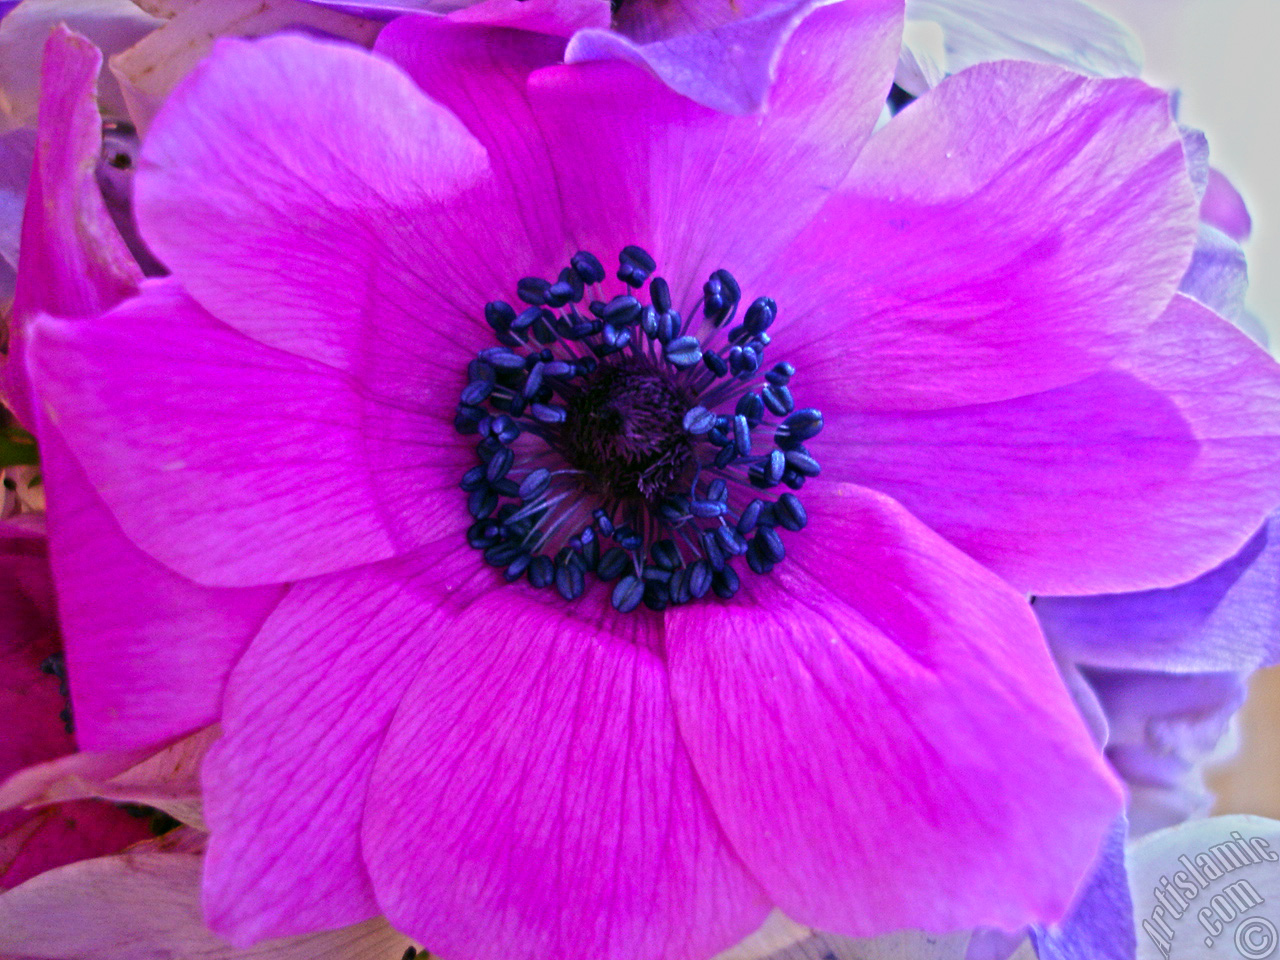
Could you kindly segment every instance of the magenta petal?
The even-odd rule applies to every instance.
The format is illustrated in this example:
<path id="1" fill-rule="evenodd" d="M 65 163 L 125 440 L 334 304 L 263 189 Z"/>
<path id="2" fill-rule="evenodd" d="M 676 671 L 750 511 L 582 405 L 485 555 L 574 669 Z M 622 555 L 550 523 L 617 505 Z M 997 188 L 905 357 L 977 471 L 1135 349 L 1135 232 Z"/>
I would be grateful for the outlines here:
<path id="1" fill-rule="evenodd" d="M 1218 170 L 1210 168 L 1208 176 L 1208 184 L 1202 199 L 1200 213 L 1202 219 L 1238 242 L 1248 239 L 1252 231 L 1252 220 L 1243 198 L 1227 178 Z"/>
<path id="2" fill-rule="evenodd" d="M 882 109 L 900 46 L 901 14 L 897 0 L 857 0 L 818 8 L 798 25 L 781 54 L 767 112 L 759 116 L 731 117 L 695 104 L 625 62 L 550 67 L 531 76 L 530 95 L 547 131 L 559 179 L 578 201 L 565 209 L 577 237 L 609 253 L 626 243 L 639 242 L 655 256 L 678 304 L 694 302 L 711 271 L 727 268 L 749 289 L 775 255 L 808 223 L 851 167 Z M 641 240 L 620 233 L 631 222 L 642 225 Z M 645 128 L 645 137 L 634 135 L 637 122 Z"/>
<path id="3" fill-rule="evenodd" d="M 853 486 L 829 487 L 806 498 L 811 528 L 823 531 L 825 546 L 804 535 L 787 544 L 787 562 L 726 605 L 680 608 L 667 613 L 671 681 L 681 732 L 724 831 L 781 910 L 799 922 L 855 937 L 908 926 L 938 932 L 986 925 L 1011 930 L 1031 921 L 1060 920 L 1120 805 L 1119 791 L 1061 682 L 1026 601 L 883 496 Z"/>
<path id="4" fill-rule="evenodd" d="M 564 39 L 425 16 L 406 16 L 388 25 L 379 36 L 376 50 L 401 66 L 430 98 L 452 112 L 487 150 L 491 174 L 473 189 L 431 212 L 432 221 L 402 242 L 416 259 L 429 258 L 434 274 L 418 282 L 431 282 L 462 323 L 474 322 L 478 308 L 491 298 L 510 298 L 521 276 L 555 276 L 585 239 L 573 237 L 572 218 L 586 216 L 579 193 L 590 189 L 591 180 L 609 178 L 608 170 L 593 172 L 584 183 L 556 183 L 542 122 L 530 103 L 526 86 L 530 73 L 561 59 Z M 481 323 L 485 344 L 492 343 L 492 333 Z M 635 219 L 630 214 L 617 224 L 622 229 Z"/>
<path id="5" fill-rule="evenodd" d="M 397 338 L 404 326 L 428 327 L 438 296 L 424 302 L 411 287 L 424 264 L 421 247 L 389 245 L 383 234 L 401 238 L 416 220 L 419 234 L 430 228 L 431 210 L 476 180 L 486 167 L 485 151 L 448 111 L 424 97 L 399 69 L 357 48 L 293 36 L 279 36 L 254 42 L 225 41 L 176 89 L 152 128 L 143 151 L 135 192 L 140 227 L 146 240 L 197 301 L 218 318 L 262 342 L 350 370 L 365 335 L 377 350 L 383 337 Z M 257 136 L 228 135 L 249 126 Z"/>
<path id="6" fill-rule="evenodd" d="M 809 0 L 791 0 L 775 4 L 747 3 L 745 11 L 740 5 L 644 0 L 620 7 L 618 32 L 602 29 L 580 31 L 571 39 L 564 56 L 568 63 L 617 58 L 646 68 L 674 90 L 707 107 L 736 114 L 758 112 L 765 107 L 784 47 L 798 26 L 820 5 Z M 847 52 L 848 61 L 878 66 L 878 26 L 888 26 L 901 17 L 901 0 L 857 0 L 835 5 L 836 10 L 818 17 L 819 22 L 829 16 L 849 22 L 863 47 Z M 813 31 L 811 40 L 836 33 L 829 23 Z"/>
<path id="7" fill-rule="evenodd" d="M 466 252 L 462 262 L 477 272 L 481 260 L 491 273 L 487 288 L 473 281 L 456 284 L 458 303 L 510 295 L 514 280 L 525 274 L 554 275 L 576 249 L 589 249 L 607 263 L 627 244 L 640 244 L 656 257 L 678 303 L 692 302 L 711 271 L 726 266 L 747 283 L 813 214 L 851 166 L 880 111 L 897 54 L 900 20 L 893 0 L 840 4 L 815 12 L 797 30 L 782 55 L 768 113 L 762 117 L 729 117 L 694 103 L 630 64 L 616 62 L 533 68 L 556 60 L 544 37 L 450 25 L 428 17 L 405 17 L 387 26 L 377 48 L 403 65 L 431 97 L 450 108 L 487 147 L 494 173 L 489 204 L 468 215 L 471 194 L 451 206 L 447 228 Z M 733 229 L 690 229 L 690 224 L 733 224 Z M 484 226 L 495 215 L 510 227 Z M 470 255 L 475 248 L 491 251 L 486 258 Z"/>
<path id="8" fill-rule="evenodd" d="M 0 540 L 0 781 L 21 768 L 69 751 L 74 746 L 57 715 L 65 704 L 57 679 L 41 670 L 42 661 L 59 651 L 53 605 L 54 598 L 44 540 L 37 536 L 27 536 L 6 524 Z"/>
<path id="9" fill-rule="evenodd" d="M 581 29 L 608 27 L 611 16 L 610 0 L 482 0 L 461 6 L 446 0 L 438 4 L 430 0 L 306 0 L 319 5 L 334 8 L 359 15 L 386 20 L 400 14 L 447 11 L 446 17 L 453 23 L 471 23 L 495 27 L 503 27 L 567 37 Z"/>
<path id="10" fill-rule="evenodd" d="M 280 595 L 280 588 L 216 589 L 196 585 L 142 552 L 126 538 L 53 427 L 45 424 L 41 445 L 44 477 L 47 486 L 52 565 L 58 581 L 62 633 L 74 706 L 77 740 L 85 750 L 129 750 L 157 744 L 217 720 L 225 677 Z"/>
<path id="11" fill-rule="evenodd" d="M 23 425 L 35 424 L 23 362 L 26 337 L 23 321 L 39 311 L 61 316 L 83 316 L 100 312 L 133 293 L 142 275 L 111 220 L 93 174 L 101 144 L 101 121 L 95 95 L 102 55 L 91 42 L 60 25 L 45 44 L 38 138 L 22 228 L 21 261 L 14 295 L 13 314 L 20 322 L 13 325 L 7 359 L 0 375 L 0 391 Z"/>
<path id="12" fill-rule="evenodd" d="M 128 846 L 154 836 L 147 821 L 112 804 L 94 800 L 85 800 L 51 806 L 34 811 L 19 811 L 0 815 L 0 891 L 5 891 L 49 870 L 89 858 L 116 853 Z"/>
<path id="13" fill-rule="evenodd" d="M 385 729 L 418 667 L 457 612 L 442 609 L 451 589 L 460 602 L 473 592 L 464 577 L 482 572 L 462 538 L 428 557 L 382 564 L 296 585 L 258 635 L 231 677 L 224 706 L 223 737 L 210 752 L 203 771 L 207 820 L 212 831 L 205 880 L 205 908 L 210 925 L 237 944 L 357 922 L 378 912 L 361 859 L 359 833 L 367 783 Z"/>
<path id="14" fill-rule="evenodd" d="M 1162 318 L 1107 371 L 1068 386 L 1004 402 L 921 413 L 832 417 L 817 455 L 841 478 L 889 493 L 932 528 L 1020 588 L 1034 593 L 1081 594 L 1137 590 L 1186 582 L 1236 552 L 1280 499 L 1280 366 L 1246 336 L 1194 301 L 1178 296 Z"/>
<path id="15" fill-rule="evenodd" d="M 448 19 L 455 23 L 473 23 L 485 26 L 502 27 L 566 37 L 580 30 L 607 27 L 611 18 L 610 0 L 482 0 L 448 13 Z"/>
<path id="16" fill-rule="evenodd" d="M 748 934 L 763 921 L 770 905 L 723 839 L 676 732 L 664 665 L 655 652 L 661 627 L 653 616 L 617 616 L 608 606 L 608 591 L 596 589 L 572 608 L 538 602 L 517 588 L 492 593 L 449 626 L 410 687 L 384 741 L 370 790 L 362 844 L 380 903 L 392 924 L 444 955 L 481 960 L 633 960 L 702 960 Z"/>
<path id="17" fill-rule="evenodd" d="M 771 269 L 785 348 L 803 363 L 808 383 L 828 384 L 865 410 L 928 408 L 1002 399 L 1071 382 L 1096 369 L 1162 312 L 1189 262 L 1195 237 L 1196 200 L 1165 94 L 1134 80 L 1095 81 L 1048 66 L 1008 61 L 975 67 L 949 79 L 901 113 L 871 139 L 841 190 Z"/>
<path id="18" fill-rule="evenodd" d="M 149 283 L 140 296 L 93 322 L 39 321 L 33 330 L 32 375 L 50 415 L 130 539 L 175 570 L 209 585 L 250 586 L 316 575 L 390 557 L 413 543 L 428 542 L 470 522 L 455 485 L 475 454 L 455 437 L 450 420 L 454 396 L 435 402 L 431 380 L 419 388 L 419 408 L 381 402 L 340 371 L 260 344 L 215 321 L 170 280 Z"/>

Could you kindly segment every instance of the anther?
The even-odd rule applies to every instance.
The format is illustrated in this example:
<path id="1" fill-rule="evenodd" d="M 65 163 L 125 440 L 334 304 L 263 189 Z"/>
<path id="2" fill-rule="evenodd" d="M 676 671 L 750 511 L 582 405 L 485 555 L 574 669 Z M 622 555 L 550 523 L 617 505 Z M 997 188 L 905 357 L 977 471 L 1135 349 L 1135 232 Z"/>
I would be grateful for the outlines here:
<path id="1" fill-rule="evenodd" d="M 643 606 L 656 612 L 712 594 L 728 600 L 741 588 L 735 562 L 765 575 L 786 557 L 780 530 L 795 534 L 808 524 L 804 508 L 795 494 L 749 496 L 749 484 L 766 491 L 783 485 L 795 491 L 821 470 L 804 443 L 823 427 L 819 411 L 796 410 L 789 384 L 796 372 L 791 363 L 776 363 L 760 377 L 778 307 L 768 296 L 752 300 L 738 326 L 729 325 L 743 297 L 736 279 L 727 270 L 716 270 L 703 286 L 702 310 L 712 323 L 685 325 L 666 279 L 654 275 L 656 263 L 643 248 L 629 245 L 620 252 L 617 277 L 626 286 L 609 291 L 601 262 L 586 250 L 576 253 L 554 281 L 524 276 L 515 286 L 523 311 L 500 299 L 485 304 L 485 317 L 498 342 L 470 360 L 454 418 L 457 431 L 477 436 L 478 463 L 459 479 L 473 522 L 466 530 L 467 542 L 509 581 L 524 578 L 535 589 L 553 588 L 568 602 L 584 594 L 589 576 L 611 584 L 612 606 L 623 614 Z M 581 313 L 579 306 L 589 285 L 593 297 Z"/>
<path id="2" fill-rule="evenodd" d="M 570 259 L 570 266 L 585 284 L 596 284 L 601 282 L 605 279 L 606 273 L 600 261 L 591 253 L 584 251 L 579 251 Z"/>

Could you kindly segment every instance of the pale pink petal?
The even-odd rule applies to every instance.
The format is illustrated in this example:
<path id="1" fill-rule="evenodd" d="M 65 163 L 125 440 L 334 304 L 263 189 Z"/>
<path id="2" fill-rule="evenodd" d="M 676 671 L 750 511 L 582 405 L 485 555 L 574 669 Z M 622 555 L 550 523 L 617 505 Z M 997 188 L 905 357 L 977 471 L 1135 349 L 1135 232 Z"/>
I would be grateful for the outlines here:
<path id="1" fill-rule="evenodd" d="M 39 113 L 42 90 L 41 63 L 42 51 L 50 33 L 62 25 L 82 36 L 108 56 L 131 46 L 163 22 L 146 13 L 130 0 L 37 0 L 37 2 L 0 4 L 0 87 L 4 92 L 3 112 L 8 126 L 34 125 Z M 102 115 L 120 118 L 127 116 L 121 93 L 109 71 L 102 70 L 99 78 Z"/>
<path id="2" fill-rule="evenodd" d="M 5 364 L 0 374 L 0 392 L 24 425 L 33 426 L 35 421 L 23 363 L 26 342 L 25 321 L 39 311 L 61 316 L 84 316 L 100 312 L 133 293 L 142 275 L 112 222 L 93 173 L 101 145 L 101 120 L 94 91 L 102 54 L 89 41 L 59 25 L 45 44 L 38 139 L 22 228 L 21 261 L 14 294 L 13 315 L 19 321 L 12 325 Z"/>
<path id="3" fill-rule="evenodd" d="M 1062 686 L 1026 600 L 881 495 L 846 485 L 814 486 L 806 532 L 787 541 L 787 562 L 714 612 L 681 607 L 666 613 L 672 688 L 683 738 L 727 836 L 780 909 L 799 922 L 855 937 L 908 926 L 938 932 L 984 925 L 1015 929 L 1028 922 L 1061 920 L 1121 802 L 1118 787 Z"/>
<path id="4" fill-rule="evenodd" d="M 51 493 L 48 502 L 52 565 L 59 583 L 60 623 L 75 711 L 77 738 L 83 750 L 128 751 L 161 743 L 215 721 L 226 675 L 281 593 L 278 587 L 215 589 L 198 586 L 142 552 L 125 536 L 69 451 L 57 430 L 46 423 L 41 442 L 44 483 Z"/>
<path id="5" fill-rule="evenodd" d="M 336 369 L 261 345 L 211 318 L 169 280 L 149 283 L 140 297 L 91 322 L 39 321 L 34 330 L 32 375 L 52 423 L 60 430 L 129 538 L 170 567 L 204 584 L 243 587 L 316 575 L 394 556 L 406 547 L 464 529 L 470 521 L 456 486 L 459 475 L 474 462 L 474 453 L 455 436 L 451 422 L 456 384 L 425 371 L 416 407 L 380 401 Z M 74 543 L 74 529 L 67 528 L 63 540 Z"/>
<path id="6" fill-rule="evenodd" d="M 805 385 L 829 392 L 864 410 L 927 408 L 1002 399 L 1071 382 L 1097 368 L 1161 314 L 1189 262 L 1195 237 L 1196 203 L 1166 94 L 1131 80 L 1095 81 L 1048 66 L 1013 61 L 981 65 L 953 77 L 903 111 L 873 137 L 840 191 L 772 267 L 769 293 L 779 304 L 778 344 L 806 373 Z"/>
<path id="7" fill-rule="evenodd" d="M 233 672 L 224 705 L 224 738 L 211 750 L 205 766 L 206 816 L 213 833 L 205 878 L 205 911 L 211 925 L 237 944 L 357 922 L 378 912 L 361 857 L 359 832 L 368 778 L 385 730 L 418 667 L 456 616 L 456 606 L 489 583 L 492 574 L 460 536 L 429 555 L 365 568 L 296 585 L 262 630 Z"/>
<path id="8" fill-rule="evenodd" d="M 1090 76 L 1137 76 L 1142 70 L 1142 53 L 1137 39 L 1125 25 L 1084 0 L 1038 0 L 1030 5 L 1022 0 L 909 0 L 912 20 L 929 20 L 941 27 L 946 39 L 946 64 L 952 73 L 984 61 L 1016 59 L 1061 65 Z"/>
<path id="9" fill-rule="evenodd" d="M 199 775 L 200 764 L 209 746 L 221 734 L 215 725 L 157 751 L 135 751 L 127 753 L 74 753 L 26 768 L 0 783 L 0 810 L 22 805 L 44 805 L 81 799 L 100 798 L 119 803 L 141 804 L 159 809 L 192 826 L 202 827 Z"/>
<path id="10" fill-rule="evenodd" d="M 370 790 L 362 843 L 381 906 L 393 923 L 443 955 L 484 960 L 632 960 L 701 960 L 741 939 L 761 923 L 770 906 L 722 836 L 675 729 L 664 664 L 656 651 L 661 639 L 657 617 L 615 615 L 605 589 L 596 589 L 572 607 L 541 603 L 518 588 L 494 592 L 450 623 L 407 691 L 381 749 Z"/>
<path id="11" fill-rule="evenodd" d="M 1245 335 L 1192 300 L 1179 296 L 1156 324 L 1105 372 L 1054 390 L 997 403 L 910 414 L 854 414 L 832 417 L 814 452 L 837 477 L 887 492 L 939 533 L 1020 588 L 1034 593 L 1079 594 L 1128 591 L 1184 583 L 1237 552 L 1280 498 L 1280 366 Z"/>
<path id="12" fill-rule="evenodd" d="M 338 38 L 366 47 L 372 46 L 382 23 L 295 0 L 144 0 L 166 18 L 162 26 L 133 46 L 111 58 L 110 68 L 119 82 L 128 110 L 127 115 L 145 136 L 176 85 L 208 57 L 218 40 L 229 37 L 256 37 L 288 32 L 305 32 L 317 37 Z"/>
<path id="13" fill-rule="evenodd" d="M 153 960 L 178 957 L 205 960 L 400 960 L 409 941 L 378 918 L 345 929 L 262 943 L 247 949 L 236 949 L 211 932 L 202 921 L 199 898 L 201 859 L 199 853 L 171 849 L 166 838 L 120 855 L 90 860 L 48 872 L 0 896 L 0 954 L 55 960 Z"/>
<path id="14" fill-rule="evenodd" d="M 79 793 L 79 784 L 101 783 L 143 761 L 150 753 L 145 750 L 118 753 L 96 752 L 81 752 L 69 753 L 19 769 L 0 783 L 0 810 L 9 810 L 17 807 L 85 798 L 94 795 Z"/>

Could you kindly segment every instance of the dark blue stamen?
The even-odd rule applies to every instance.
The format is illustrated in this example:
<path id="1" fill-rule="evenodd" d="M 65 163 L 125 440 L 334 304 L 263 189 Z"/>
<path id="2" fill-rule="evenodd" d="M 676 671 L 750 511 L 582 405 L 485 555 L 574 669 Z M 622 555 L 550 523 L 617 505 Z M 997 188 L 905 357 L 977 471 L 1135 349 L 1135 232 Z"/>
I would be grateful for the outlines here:
<path id="1" fill-rule="evenodd" d="M 792 376 L 796 373 L 793 364 L 782 362 L 775 365 L 769 372 L 765 374 L 765 378 L 770 385 L 784 386 L 788 385 Z"/>
<path id="2" fill-rule="evenodd" d="M 612 603 L 615 609 L 622 613 L 627 613 L 633 611 L 640 605 L 645 593 L 645 583 L 639 578 L 634 575 L 629 575 L 619 580 L 612 593 Z"/>
<path id="3" fill-rule="evenodd" d="M 579 251 L 570 259 L 570 265 L 585 284 L 596 284 L 601 282 L 605 279 L 606 273 L 600 261 L 591 253 L 584 251 Z"/>
<path id="4" fill-rule="evenodd" d="M 793 493 L 784 493 L 779 498 L 775 506 L 774 513 L 779 524 L 789 531 L 800 531 L 807 523 L 807 514 L 800 500 Z"/>
<path id="5" fill-rule="evenodd" d="M 765 502 L 759 499 L 753 499 L 742 512 L 736 527 L 737 532 L 742 535 L 747 535 L 753 531 L 760 517 Z"/>
<path id="6" fill-rule="evenodd" d="M 784 416 L 794 410 L 794 402 L 791 392 L 786 385 L 767 384 L 764 388 L 761 395 L 763 404 L 776 416 Z"/>
<path id="7" fill-rule="evenodd" d="M 654 277 L 650 282 L 649 291 L 654 310 L 659 313 L 668 313 L 672 308 L 672 303 L 669 285 L 663 277 Z"/>
<path id="8" fill-rule="evenodd" d="M 685 413 L 682 422 L 684 429 L 692 435 L 698 435 L 708 433 L 716 424 L 716 416 L 702 407 L 698 406 L 692 408 Z"/>
<path id="9" fill-rule="evenodd" d="M 671 341 L 664 346 L 664 355 L 668 362 L 680 369 L 690 367 L 699 362 L 702 356 L 701 345 L 697 338 L 692 336 L 684 336 Z"/>
<path id="10" fill-rule="evenodd" d="M 509 303 L 502 301 L 495 301 L 487 304 L 485 308 L 485 319 L 495 331 L 500 333 L 510 329 L 512 323 L 515 319 L 516 313 Z"/>
<path id="11" fill-rule="evenodd" d="M 546 304 L 551 283 L 545 279 L 533 277 L 526 277 L 519 281 L 517 287 L 517 294 L 520 299 L 529 305 L 540 306 Z"/>
<path id="12" fill-rule="evenodd" d="M 764 363 L 779 306 L 767 296 L 750 301 L 738 325 L 730 325 L 742 301 L 741 287 L 727 270 L 716 270 L 703 286 L 701 301 L 683 305 L 692 321 L 686 326 L 666 279 L 654 275 L 657 263 L 644 249 L 628 245 L 619 256 L 620 290 L 608 291 L 602 263 L 588 252 L 576 253 L 555 280 L 521 277 L 515 291 L 525 310 L 498 299 L 485 305 L 483 313 L 499 344 L 482 350 L 468 365 L 455 416 L 457 431 L 476 436 L 478 461 L 459 479 L 473 522 L 466 531 L 467 542 L 509 581 L 520 579 L 572 601 L 586 592 L 589 576 L 613 585 L 611 603 L 619 612 L 660 611 L 708 596 L 731 599 L 741 587 L 735 562 L 766 575 L 787 556 L 781 532 L 797 533 L 809 520 L 795 493 L 753 495 L 752 490 L 798 489 L 821 470 L 805 443 L 822 431 L 821 412 L 796 408 L 790 384 L 797 371 L 791 363 Z"/>
<path id="13" fill-rule="evenodd" d="M 618 279 L 630 286 L 636 288 L 641 287 L 656 268 L 656 261 L 645 251 L 639 247 L 631 245 L 623 248 L 620 254 L 620 265 L 617 275 Z"/>
<path id="14" fill-rule="evenodd" d="M 740 289 L 735 279 L 728 271 L 722 269 L 714 272 L 704 286 L 704 310 L 707 317 L 717 325 L 724 323 L 732 314 L 740 299 Z"/>

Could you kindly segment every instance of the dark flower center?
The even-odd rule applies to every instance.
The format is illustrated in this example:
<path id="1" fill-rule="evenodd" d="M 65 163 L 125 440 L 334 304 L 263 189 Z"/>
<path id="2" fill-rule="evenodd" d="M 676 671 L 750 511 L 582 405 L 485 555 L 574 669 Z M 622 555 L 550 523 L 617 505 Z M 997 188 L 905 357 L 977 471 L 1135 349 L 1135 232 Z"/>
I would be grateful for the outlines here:
<path id="1" fill-rule="evenodd" d="M 712 274 L 687 323 L 674 308 L 668 283 L 653 274 L 656 264 L 646 252 L 632 245 L 622 250 L 617 276 L 626 290 L 608 299 L 590 299 L 585 315 L 576 306 L 602 286 L 607 274 L 595 256 L 580 251 L 555 282 L 527 277 L 517 284 L 522 312 L 502 300 L 488 303 L 484 313 L 501 346 L 485 349 L 471 362 L 454 423 L 461 434 L 479 434 L 478 462 L 460 481 L 474 520 L 467 539 L 512 581 L 524 577 L 536 588 L 553 587 L 568 601 L 585 593 L 588 575 L 613 583 L 612 604 L 621 612 L 686 603 L 709 594 L 731 599 L 741 585 L 732 560 L 742 556 L 751 570 L 764 575 L 786 556 L 779 530 L 798 531 L 808 522 L 797 495 L 761 496 L 781 484 L 797 491 L 820 466 L 803 444 L 823 427 L 817 409 L 797 410 L 788 385 L 796 369 L 784 362 L 765 370 L 762 361 L 778 306 L 766 296 L 751 302 L 740 325 L 730 326 L 742 299 L 736 280 L 724 269 Z M 650 303 L 644 304 L 633 294 L 647 282 Z M 773 435 L 766 449 L 756 443 L 766 431 Z"/>
<path id="2" fill-rule="evenodd" d="M 654 508 L 682 477 L 693 456 L 692 439 L 683 426 L 683 416 L 693 404 L 693 391 L 641 356 L 599 367 L 581 393 L 569 399 L 563 437 L 563 454 L 569 463 L 583 472 L 582 484 L 606 499 L 642 498 Z"/>

